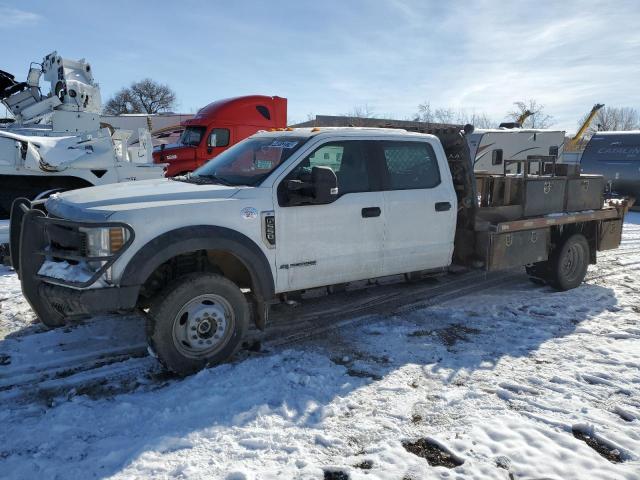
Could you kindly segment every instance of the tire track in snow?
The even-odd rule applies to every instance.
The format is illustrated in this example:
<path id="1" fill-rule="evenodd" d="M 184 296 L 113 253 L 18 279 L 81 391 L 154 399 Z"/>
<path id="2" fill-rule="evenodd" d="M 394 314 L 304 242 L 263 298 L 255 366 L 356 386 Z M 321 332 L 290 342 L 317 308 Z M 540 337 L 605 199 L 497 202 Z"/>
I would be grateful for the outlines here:
<path id="1" fill-rule="evenodd" d="M 312 308 L 307 308 L 303 305 L 288 312 L 274 315 L 270 326 L 260 340 L 266 348 L 276 350 L 343 327 L 365 321 L 372 315 L 392 315 L 398 310 L 424 308 L 512 282 L 516 277 L 525 278 L 523 273 L 508 273 L 498 272 L 491 274 L 476 271 L 467 273 L 447 276 L 440 283 L 427 285 L 423 282 L 407 285 L 400 282 L 352 291 L 346 293 L 353 302 L 345 308 L 343 294 L 320 297 L 312 301 Z M 101 350 L 61 356 L 60 361 L 42 365 L 23 365 L 12 374 L 0 374 L 0 403 L 40 400 L 47 405 L 53 398 L 78 393 L 87 393 L 95 395 L 112 394 L 132 390 L 141 386 L 161 386 L 167 378 L 153 359 L 146 355 L 146 344 L 135 344 L 128 348 Z M 329 308 L 318 311 L 318 305 L 333 297 Z"/>
<path id="2" fill-rule="evenodd" d="M 270 324 L 263 335 L 254 330 L 251 334 L 259 339 L 267 349 L 277 349 L 295 344 L 337 329 L 366 322 L 372 315 L 387 316 L 440 304 L 452 299 L 464 297 L 526 278 L 524 272 L 518 271 L 495 272 L 473 271 L 460 274 L 450 274 L 439 278 L 436 284 L 422 281 L 416 284 L 407 284 L 401 281 L 360 288 L 335 295 L 325 295 L 307 300 L 298 307 L 288 307 L 283 311 L 272 314 Z M 112 393 L 131 390 L 144 385 L 162 385 L 166 377 L 160 374 L 155 361 L 147 356 L 146 344 L 142 341 L 115 349 L 107 340 L 104 347 L 69 355 L 62 354 L 59 360 L 42 365 L 28 364 L 19 367 L 8 374 L 3 374 L 0 366 L 0 402 L 45 398 L 49 400 L 56 395 L 63 395 L 69 391 L 90 391 Z M 588 277 L 587 282 L 622 273 L 617 268 L 638 265 L 640 261 L 622 265 L 606 262 Z M 599 256 L 601 261 L 617 256 L 635 253 L 616 251 Z"/>

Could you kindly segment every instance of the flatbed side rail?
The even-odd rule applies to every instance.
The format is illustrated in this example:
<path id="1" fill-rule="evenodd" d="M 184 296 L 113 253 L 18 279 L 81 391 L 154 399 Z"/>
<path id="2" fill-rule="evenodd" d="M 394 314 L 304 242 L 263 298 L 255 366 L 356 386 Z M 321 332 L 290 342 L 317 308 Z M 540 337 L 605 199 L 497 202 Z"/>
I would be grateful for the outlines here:
<path id="1" fill-rule="evenodd" d="M 527 219 L 502 222 L 489 225 L 489 231 L 500 233 L 520 231 L 574 223 L 621 218 L 625 214 L 616 207 L 606 207 L 601 210 L 559 214 Z"/>

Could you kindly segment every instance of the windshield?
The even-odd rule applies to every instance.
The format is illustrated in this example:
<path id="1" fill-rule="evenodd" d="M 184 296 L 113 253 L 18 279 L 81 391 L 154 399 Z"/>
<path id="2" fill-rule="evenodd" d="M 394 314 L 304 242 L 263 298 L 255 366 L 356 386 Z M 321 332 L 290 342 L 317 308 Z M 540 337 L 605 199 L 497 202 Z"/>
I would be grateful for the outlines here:
<path id="1" fill-rule="evenodd" d="M 203 179 L 210 179 L 221 183 L 235 185 L 256 185 L 264 179 L 303 145 L 308 137 L 274 136 L 256 138 L 250 138 L 239 143 L 222 153 L 195 171 L 191 176 L 194 180 Z"/>
<path id="2" fill-rule="evenodd" d="M 190 126 L 186 127 L 181 136 L 179 143 L 183 145 L 190 146 L 198 146 L 203 138 L 206 128 L 201 126 Z"/>

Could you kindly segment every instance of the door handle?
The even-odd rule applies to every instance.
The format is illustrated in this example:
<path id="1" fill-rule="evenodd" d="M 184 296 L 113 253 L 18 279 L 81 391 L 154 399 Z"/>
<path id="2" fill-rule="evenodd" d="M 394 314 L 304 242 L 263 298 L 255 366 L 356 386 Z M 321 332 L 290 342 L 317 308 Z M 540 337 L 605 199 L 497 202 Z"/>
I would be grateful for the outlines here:
<path id="1" fill-rule="evenodd" d="M 361 213 L 363 218 L 379 217 L 381 213 L 381 209 L 378 207 L 364 207 L 366 208 L 362 208 Z"/>
<path id="2" fill-rule="evenodd" d="M 451 209 L 451 203 L 449 202 L 436 202 L 435 205 L 435 211 L 439 212 L 443 211 L 447 211 Z"/>

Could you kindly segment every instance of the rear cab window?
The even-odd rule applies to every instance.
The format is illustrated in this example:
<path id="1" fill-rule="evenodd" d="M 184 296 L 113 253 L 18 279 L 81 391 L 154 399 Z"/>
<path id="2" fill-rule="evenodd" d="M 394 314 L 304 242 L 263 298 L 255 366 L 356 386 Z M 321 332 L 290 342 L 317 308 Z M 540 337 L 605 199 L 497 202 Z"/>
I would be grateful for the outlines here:
<path id="1" fill-rule="evenodd" d="M 423 189 L 434 188 L 442 182 L 436 154 L 432 146 L 428 142 L 406 141 L 383 141 L 381 145 L 389 181 L 388 190 Z"/>

